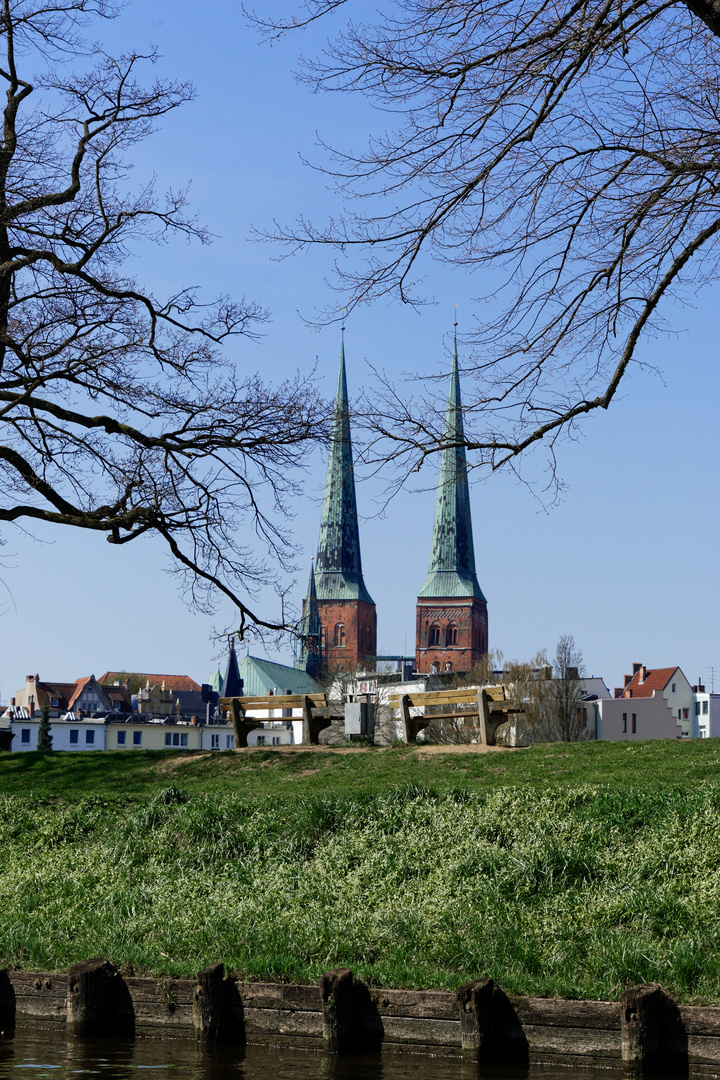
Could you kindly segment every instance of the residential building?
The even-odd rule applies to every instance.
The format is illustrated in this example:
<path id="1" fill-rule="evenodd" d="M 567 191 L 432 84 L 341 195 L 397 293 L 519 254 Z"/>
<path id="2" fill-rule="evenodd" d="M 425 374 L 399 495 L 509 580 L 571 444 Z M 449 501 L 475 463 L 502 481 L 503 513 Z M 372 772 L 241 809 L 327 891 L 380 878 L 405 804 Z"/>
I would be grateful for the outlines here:
<path id="1" fill-rule="evenodd" d="M 30 716 L 39 715 L 42 708 L 48 705 L 51 718 L 62 716 L 69 712 L 79 715 L 92 715 L 97 712 L 106 712 L 114 707 L 99 682 L 93 675 L 70 682 L 41 681 L 39 675 L 27 675 L 25 686 L 16 692 L 10 704 L 27 710 Z"/>
<path id="2" fill-rule="evenodd" d="M 647 669 L 643 664 L 635 663 L 632 674 L 625 676 L 623 687 L 616 688 L 614 699 L 597 701 L 594 706 L 596 739 L 618 741 L 641 741 L 650 739 L 689 738 L 693 736 L 694 710 L 693 689 L 679 667 Z"/>

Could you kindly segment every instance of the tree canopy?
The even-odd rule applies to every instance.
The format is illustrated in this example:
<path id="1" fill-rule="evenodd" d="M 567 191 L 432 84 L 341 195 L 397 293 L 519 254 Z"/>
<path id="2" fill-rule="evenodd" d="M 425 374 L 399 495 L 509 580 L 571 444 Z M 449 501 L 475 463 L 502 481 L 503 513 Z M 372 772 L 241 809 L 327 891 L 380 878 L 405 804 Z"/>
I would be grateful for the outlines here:
<path id="1" fill-rule="evenodd" d="M 141 243 L 161 244 L 177 236 L 206 243 L 210 237 L 188 212 L 183 189 L 159 193 L 153 181 L 133 186 L 130 170 L 133 146 L 150 135 L 160 120 L 194 96 L 188 82 L 141 81 L 155 55 L 110 56 L 84 39 L 88 26 L 117 14 L 113 0 L 0 0 L 0 80 L 6 89 L 0 155 L 0 522 L 31 526 L 35 522 L 95 531 L 117 546 L 151 533 L 163 540 L 195 603 L 206 608 L 221 594 L 233 601 L 243 627 L 248 620 L 270 627 L 246 606 L 254 588 L 274 580 L 273 564 L 292 550 L 281 523 L 295 468 L 324 432 L 324 412 L 310 381 L 300 377 L 268 387 L 254 371 L 240 371 L 225 347 L 236 337 L 256 334 L 266 315 L 255 301 L 224 296 L 208 302 L 188 283 L 161 297 L 129 275 L 128 258 L 142 251 Z"/>
<path id="2" fill-rule="evenodd" d="M 718 278 L 720 128 L 719 9 L 708 0 L 384 0 L 379 13 L 362 0 L 297 0 L 293 16 L 275 17 L 265 1 L 252 16 L 268 36 L 349 15 L 320 58 L 306 63 L 300 74 L 316 89 L 363 95 L 384 112 L 385 129 L 365 146 L 331 151 L 324 164 L 340 191 L 342 211 L 331 220 L 279 226 L 274 235 L 294 249 L 320 243 L 336 248 L 341 306 L 392 295 L 407 303 L 424 302 L 420 280 L 426 256 L 475 273 L 479 292 L 493 314 L 467 333 L 473 356 L 465 368 L 474 374 L 471 396 L 466 390 L 465 440 L 476 465 L 497 468 L 541 440 L 550 445 L 595 409 L 607 409 L 636 358 L 640 340 L 663 327 L 671 298 L 692 296 L 700 284 Z M 388 387 L 373 427 L 395 460 L 412 469 L 443 444 L 443 431 L 420 402 L 414 405 Z"/>

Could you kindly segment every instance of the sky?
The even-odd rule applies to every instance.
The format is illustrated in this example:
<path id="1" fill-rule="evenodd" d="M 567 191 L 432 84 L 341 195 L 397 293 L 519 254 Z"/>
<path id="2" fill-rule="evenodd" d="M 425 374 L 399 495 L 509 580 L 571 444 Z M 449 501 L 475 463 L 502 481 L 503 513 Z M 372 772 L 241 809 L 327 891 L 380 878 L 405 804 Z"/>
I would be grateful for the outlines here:
<path id="1" fill-rule="evenodd" d="M 559 471 L 566 485 L 560 505 L 544 505 L 545 457 L 537 453 L 521 465 L 525 482 L 501 473 L 473 485 L 471 494 L 478 578 L 488 600 L 490 645 L 509 659 L 528 659 L 544 648 L 552 653 L 561 634 L 573 634 L 589 675 L 602 676 L 612 690 L 637 661 L 652 667 L 680 665 L 691 682 L 720 683 L 717 619 L 720 576 L 713 538 L 720 533 L 717 492 L 719 374 L 715 298 L 708 287 L 688 306 L 669 313 L 677 334 L 645 341 L 640 356 L 649 367 L 636 370 L 609 411 L 588 417 L 579 440 L 559 446 Z M 303 215 L 320 221 L 340 209 L 322 174 L 302 163 L 303 156 L 321 162 L 317 138 L 351 147 L 384 122 L 360 99 L 312 94 L 292 76 L 298 53 L 321 45 L 320 35 L 262 44 L 232 1 L 214 0 L 201 13 L 189 0 L 129 2 L 119 20 L 94 30 L 110 50 L 160 48 L 159 74 L 193 80 L 197 99 L 165 119 L 161 130 L 134 153 L 138 181 L 156 172 L 160 188 L 190 183 L 190 203 L 216 238 L 210 248 L 182 245 L 137 251 L 131 270 L 159 292 L 193 282 L 209 296 L 224 291 L 258 300 L 273 314 L 260 342 L 242 341 L 231 347 L 238 366 L 273 381 L 315 368 L 324 394 L 334 393 L 341 342 L 337 324 L 316 331 L 307 321 L 332 298 L 325 280 L 332 258 L 321 250 L 280 260 L 274 246 L 252 241 L 252 231 Z M 28 674 L 65 681 L 111 669 L 188 674 L 202 683 L 216 666 L 225 646 L 216 636 L 233 618 L 226 605 L 213 617 L 191 612 L 184 603 L 161 545 L 145 539 L 119 549 L 81 531 L 7 529 L 0 555 L 2 587 L 0 702 L 6 703 Z M 377 604 L 379 653 L 414 653 L 415 598 L 426 576 L 434 508 L 435 465 L 385 507 L 377 480 L 357 483 L 365 583 Z M 401 386 L 408 373 L 437 374 L 449 370 L 449 340 L 455 308 L 469 321 L 480 284 L 464 272 L 428 265 L 427 291 L 437 301 L 419 312 L 395 303 L 380 303 L 351 314 L 345 334 L 350 398 L 372 378 L 371 367 L 384 369 Z M 302 552 L 295 567 L 281 568 L 299 606 L 319 528 L 325 461 L 318 451 L 304 477 L 305 494 L 293 505 L 292 533 Z M 257 644 L 250 651 L 286 662 L 290 655 Z M 266 595 L 256 603 L 264 613 L 275 615 L 274 598 Z"/>

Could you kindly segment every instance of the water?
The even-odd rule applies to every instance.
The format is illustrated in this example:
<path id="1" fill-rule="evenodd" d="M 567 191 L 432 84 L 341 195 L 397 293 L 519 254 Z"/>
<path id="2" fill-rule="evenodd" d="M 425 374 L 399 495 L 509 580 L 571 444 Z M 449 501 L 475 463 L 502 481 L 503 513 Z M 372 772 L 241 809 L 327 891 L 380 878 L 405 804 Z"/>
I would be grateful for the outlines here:
<path id="1" fill-rule="evenodd" d="M 0 1039 L 0 1080 L 81 1080 L 87 1076 L 104 1080 L 408 1080 L 528 1080 L 570 1080 L 576 1072 L 582 1080 L 606 1080 L 614 1075 L 604 1070 L 582 1069 L 490 1070 L 460 1059 L 389 1053 L 382 1056 L 336 1057 L 319 1052 L 265 1047 L 199 1047 L 193 1041 L 139 1039 L 135 1041 L 88 1040 L 66 1039 L 64 1035 L 22 1026 L 13 1038 Z"/>

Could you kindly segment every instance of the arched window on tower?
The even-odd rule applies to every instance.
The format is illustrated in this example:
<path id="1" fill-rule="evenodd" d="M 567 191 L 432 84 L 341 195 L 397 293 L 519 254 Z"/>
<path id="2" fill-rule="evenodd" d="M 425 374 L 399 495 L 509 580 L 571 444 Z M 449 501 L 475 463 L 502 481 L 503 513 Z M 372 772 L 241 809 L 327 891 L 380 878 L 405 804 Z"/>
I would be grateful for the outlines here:
<path id="1" fill-rule="evenodd" d="M 449 624 L 446 631 L 446 646 L 456 646 L 458 643 L 458 627 L 454 624 Z"/>
<path id="2" fill-rule="evenodd" d="M 334 633 L 334 646 L 344 648 L 346 644 L 345 626 L 341 623 L 335 624 Z"/>
<path id="3" fill-rule="evenodd" d="M 440 634 L 441 632 L 439 624 L 433 623 L 429 629 L 429 633 L 428 642 L 430 646 L 440 646 Z"/>

